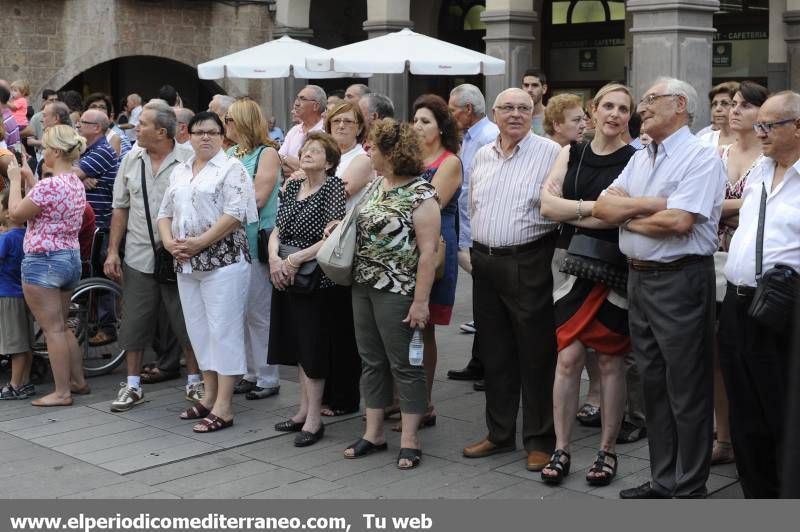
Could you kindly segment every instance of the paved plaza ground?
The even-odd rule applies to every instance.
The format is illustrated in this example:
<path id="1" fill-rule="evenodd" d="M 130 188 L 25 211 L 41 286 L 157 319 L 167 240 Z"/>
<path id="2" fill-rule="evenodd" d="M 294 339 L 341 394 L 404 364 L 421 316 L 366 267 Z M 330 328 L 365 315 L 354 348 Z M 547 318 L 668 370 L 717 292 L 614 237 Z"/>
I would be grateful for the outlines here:
<path id="1" fill-rule="evenodd" d="M 110 413 L 109 405 L 125 376 L 124 364 L 111 375 L 90 379 L 93 394 L 75 397 L 74 407 L 43 409 L 31 407 L 28 401 L 0 401 L 0 477 L 4 498 L 345 498 L 442 498 L 465 499 L 617 498 L 619 490 L 635 486 L 649 479 L 647 440 L 617 447 L 620 459 L 618 479 L 608 487 L 594 488 L 585 483 L 585 472 L 595 458 L 600 430 L 577 426 L 573 437 L 572 472 L 559 488 L 542 484 L 539 474 L 526 471 L 523 450 L 478 460 L 463 458 L 461 449 L 485 437 L 484 394 L 472 390 L 472 383 L 447 380 L 445 371 L 465 365 L 474 337 L 459 332 L 458 325 L 471 319 L 471 279 L 461 274 L 452 326 L 438 328 L 439 360 L 433 394 L 439 423 L 421 432 L 424 456 L 420 468 L 402 472 L 395 467 L 400 435 L 387 431 L 389 451 L 356 460 L 343 460 L 341 451 L 362 434 L 363 424 L 360 414 L 327 420 L 324 440 L 308 448 L 293 447 L 294 435 L 275 432 L 272 425 L 292 414 L 298 402 L 297 369 L 281 368 L 282 382 L 280 396 L 253 402 L 236 395 L 236 418 L 234 427 L 212 434 L 194 434 L 190 422 L 178 420 L 178 413 L 187 407 L 180 380 L 145 387 L 147 402 L 126 413 Z M 741 498 L 734 465 L 714 466 L 707 486 L 713 498 Z M 41 385 L 40 394 L 49 388 Z"/>

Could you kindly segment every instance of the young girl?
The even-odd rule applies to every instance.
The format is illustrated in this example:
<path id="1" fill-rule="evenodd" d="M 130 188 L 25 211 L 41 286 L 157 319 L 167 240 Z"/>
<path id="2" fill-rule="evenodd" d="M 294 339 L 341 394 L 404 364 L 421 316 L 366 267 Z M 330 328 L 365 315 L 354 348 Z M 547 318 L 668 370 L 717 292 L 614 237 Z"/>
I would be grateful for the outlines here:
<path id="1" fill-rule="evenodd" d="M 31 319 L 23 295 L 21 280 L 21 264 L 24 256 L 23 243 L 25 232 L 25 224 L 15 224 L 8 216 L 9 190 L 7 186 L 1 195 L 0 210 L 0 219 L 7 228 L 7 232 L 0 234 L 0 354 L 12 355 L 11 381 L 0 390 L 0 400 L 24 399 L 35 394 L 34 386 L 29 381 L 32 361 L 31 342 L 32 334 Z"/>
<path id="2" fill-rule="evenodd" d="M 30 84 L 25 80 L 15 80 L 10 86 L 11 98 L 8 103 L 8 107 L 11 111 L 20 129 L 21 130 L 30 123 L 27 116 L 28 110 L 28 103 L 27 99 L 30 94 Z"/>

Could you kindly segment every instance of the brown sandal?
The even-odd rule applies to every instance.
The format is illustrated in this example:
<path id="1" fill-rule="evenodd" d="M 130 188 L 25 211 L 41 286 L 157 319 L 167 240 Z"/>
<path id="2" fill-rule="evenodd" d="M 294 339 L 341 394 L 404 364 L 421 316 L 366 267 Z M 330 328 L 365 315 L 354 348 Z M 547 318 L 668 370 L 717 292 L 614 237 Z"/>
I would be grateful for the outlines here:
<path id="1" fill-rule="evenodd" d="M 201 403 L 197 401 L 194 405 L 180 414 L 180 419 L 186 420 L 201 419 L 206 417 L 210 414 L 210 410 Z"/>
<path id="2" fill-rule="evenodd" d="M 206 433 L 218 431 L 232 426 L 234 421 L 233 418 L 227 421 L 209 412 L 209 414 L 192 428 L 195 433 Z"/>

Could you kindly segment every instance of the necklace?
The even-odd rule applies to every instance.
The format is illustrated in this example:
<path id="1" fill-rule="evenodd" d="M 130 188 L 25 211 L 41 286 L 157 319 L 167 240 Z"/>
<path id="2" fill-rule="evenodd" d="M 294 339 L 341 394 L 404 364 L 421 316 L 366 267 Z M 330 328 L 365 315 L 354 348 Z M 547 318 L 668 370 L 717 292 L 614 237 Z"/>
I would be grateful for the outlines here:
<path id="1" fill-rule="evenodd" d="M 242 158 L 247 155 L 250 151 L 250 150 L 244 148 L 240 145 L 237 145 L 234 151 L 234 156 L 238 158 Z"/>

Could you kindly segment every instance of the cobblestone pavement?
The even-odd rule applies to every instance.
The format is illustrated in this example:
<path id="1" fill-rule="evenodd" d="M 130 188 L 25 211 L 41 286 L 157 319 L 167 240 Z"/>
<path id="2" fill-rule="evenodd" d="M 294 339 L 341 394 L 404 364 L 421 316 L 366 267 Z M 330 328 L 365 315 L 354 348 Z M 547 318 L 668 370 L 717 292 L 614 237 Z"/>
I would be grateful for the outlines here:
<path id="1" fill-rule="evenodd" d="M 255 402 L 236 397 L 236 422 L 233 428 L 205 436 L 191 432 L 191 423 L 179 420 L 177 414 L 188 406 L 182 395 L 182 379 L 145 387 L 147 402 L 126 413 L 110 413 L 109 405 L 124 374 L 124 366 L 107 376 L 91 379 L 92 395 L 76 396 L 73 408 L 36 409 L 26 401 L 0 401 L 0 478 L 5 486 L 4 498 L 464 498 L 522 499 L 600 497 L 616 499 L 619 490 L 638 485 L 649 478 L 647 440 L 617 447 L 620 458 L 618 478 L 609 487 L 593 488 L 585 482 L 586 471 L 594 458 L 600 430 L 576 426 L 573 442 L 571 475 L 558 487 L 543 485 L 538 474 L 526 471 L 523 450 L 474 461 L 463 457 L 460 449 L 485 437 L 484 396 L 472 390 L 472 383 L 448 381 L 445 371 L 465 366 L 473 337 L 459 332 L 458 326 L 471 318 L 471 284 L 462 273 L 452 325 L 438 329 L 439 357 L 434 395 L 438 424 L 421 432 L 424 455 L 420 468 L 403 472 L 394 467 L 400 436 L 387 430 L 389 451 L 357 460 L 342 459 L 343 448 L 360 436 L 363 428 L 360 414 L 329 420 L 324 439 L 312 447 L 294 448 L 292 435 L 274 432 L 272 425 L 294 412 L 298 399 L 297 369 L 283 367 L 280 395 Z M 714 466 L 707 486 L 714 498 L 741 498 L 734 465 Z"/>

